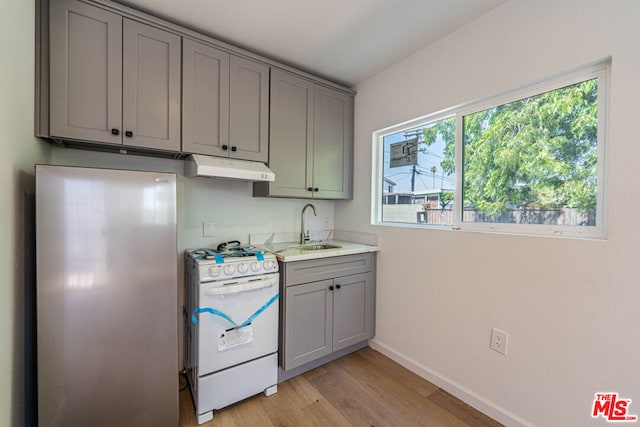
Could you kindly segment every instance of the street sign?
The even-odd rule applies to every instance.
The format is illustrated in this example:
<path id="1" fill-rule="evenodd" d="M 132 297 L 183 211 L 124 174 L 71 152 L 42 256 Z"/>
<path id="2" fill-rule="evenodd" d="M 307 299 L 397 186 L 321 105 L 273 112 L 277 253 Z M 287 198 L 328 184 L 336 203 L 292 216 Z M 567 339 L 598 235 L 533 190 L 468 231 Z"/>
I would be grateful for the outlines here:
<path id="1" fill-rule="evenodd" d="M 417 165 L 418 142 L 418 138 L 408 140 L 399 142 L 390 145 L 390 168 L 413 165 Z"/>

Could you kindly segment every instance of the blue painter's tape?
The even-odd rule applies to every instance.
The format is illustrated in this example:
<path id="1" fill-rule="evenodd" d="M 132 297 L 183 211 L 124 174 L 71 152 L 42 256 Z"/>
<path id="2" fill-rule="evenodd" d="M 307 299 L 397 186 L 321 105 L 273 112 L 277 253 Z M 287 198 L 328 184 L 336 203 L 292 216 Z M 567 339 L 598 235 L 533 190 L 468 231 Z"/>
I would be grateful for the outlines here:
<path id="1" fill-rule="evenodd" d="M 262 253 L 263 252 L 256 252 L 256 257 L 257 261 L 264 261 L 264 257 Z"/>
<path id="2" fill-rule="evenodd" d="M 279 293 L 277 293 L 268 301 L 239 326 L 239 327 L 243 327 L 248 325 L 265 310 L 279 298 Z"/>
<path id="3" fill-rule="evenodd" d="M 206 312 L 220 317 L 230 322 L 234 327 L 238 327 L 237 323 L 226 314 L 218 310 L 210 308 L 195 308 L 193 313 L 192 316 L 192 322 L 197 325 L 198 321 L 198 320 L 195 316 L 196 313 L 200 314 Z"/>
<path id="4" fill-rule="evenodd" d="M 224 258 L 219 254 L 216 253 L 214 254 L 215 262 L 218 264 L 224 263 Z"/>
<path id="5" fill-rule="evenodd" d="M 191 319 L 194 324 L 198 324 L 198 318 L 194 315 L 202 313 L 209 313 L 215 315 L 224 319 L 230 322 L 234 327 L 239 328 L 244 327 L 248 325 L 271 305 L 279 299 L 279 293 L 277 293 L 271 298 L 257 310 L 246 320 L 240 325 L 239 325 L 232 319 L 226 314 L 216 309 L 210 308 L 195 308 L 193 313 Z"/>

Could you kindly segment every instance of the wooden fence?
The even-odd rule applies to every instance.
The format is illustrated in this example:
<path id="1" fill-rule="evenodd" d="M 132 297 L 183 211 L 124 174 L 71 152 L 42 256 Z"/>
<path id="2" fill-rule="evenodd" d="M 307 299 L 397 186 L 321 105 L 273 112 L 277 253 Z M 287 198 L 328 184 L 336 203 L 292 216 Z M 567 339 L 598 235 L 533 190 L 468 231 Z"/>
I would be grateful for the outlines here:
<path id="1" fill-rule="evenodd" d="M 595 226 L 595 221 L 596 215 L 595 210 L 587 212 L 580 212 L 574 208 L 546 209 L 508 209 L 502 213 L 497 215 L 491 215 L 485 214 L 475 209 L 465 208 L 463 214 L 463 222 L 470 222 L 512 223 L 517 224 L 538 224 L 572 226 Z M 431 209 L 427 209 L 416 212 L 416 222 L 434 225 L 452 225 L 454 217 L 453 210 Z"/>

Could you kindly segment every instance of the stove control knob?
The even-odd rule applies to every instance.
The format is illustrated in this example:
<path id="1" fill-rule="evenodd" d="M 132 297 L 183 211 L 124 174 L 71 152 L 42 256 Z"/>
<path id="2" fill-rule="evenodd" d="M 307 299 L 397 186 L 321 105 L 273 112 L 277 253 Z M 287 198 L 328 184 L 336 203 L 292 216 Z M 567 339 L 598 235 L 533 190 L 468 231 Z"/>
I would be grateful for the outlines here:
<path id="1" fill-rule="evenodd" d="M 216 277 L 220 275 L 221 271 L 221 270 L 220 266 L 212 266 L 210 269 L 210 274 L 212 277 Z"/>
<path id="2" fill-rule="evenodd" d="M 242 263 L 237 266 L 237 272 L 241 274 L 246 274 L 248 270 L 248 266 L 246 263 Z"/>
<path id="3" fill-rule="evenodd" d="M 265 271 L 270 271 L 274 270 L 274 268 L 275 264 L 273 260 L 265 260 L 263 263 L 263 267 Z"/>
<path id="4" fill-rule="evenodd" d="M 252 272 L 256 273 L 260 271 L 261 267 L 260 263 L 256 261 L 252 261 L 250 265 L 250 268 Z"/>
<path id="5" fill-rule="evenodd" d="M 234 273 L 234 266 L 230 264 L 226 264 L 223 268 L 223 271 L 225 275 L 230 276 Z"/>

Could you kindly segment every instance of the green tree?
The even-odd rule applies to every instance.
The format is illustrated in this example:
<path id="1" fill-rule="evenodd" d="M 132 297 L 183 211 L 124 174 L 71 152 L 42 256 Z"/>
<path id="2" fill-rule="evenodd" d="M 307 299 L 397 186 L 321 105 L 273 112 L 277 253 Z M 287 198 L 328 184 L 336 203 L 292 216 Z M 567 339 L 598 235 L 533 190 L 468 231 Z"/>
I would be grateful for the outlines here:
<path id="1" fill-rule="evenodd" d="M 454 197 L 454 193 L 451 191 L 443 191 L 440 197 L 439 203 L 442 210 L 443 210 L 452 202 Z"/>
<path id="2" fill-rule="evenodd" d="M 432 145 L 435 142 L 439 134 L 445 143 L 444 153 L 444 158 L 440 164 L 444 174 L 449 175 L 454 174 L 455 156 L 455 117 L 451 117 L 436 122 L 431 126 L 423 130 L 424 144 L 428 147 Z"/>
<path id="3" fill-rule="evenodd" d="M 463 121 L 464 168 L 463 173 L 463 199 L 465 205 L 472 205 L 487 214 L 498 214 L 513 206 L 520 208 L 546 208 L 573 207 L 584 213 L 596 208 L 597 167 L 597 95 L 598 87 L 597 78 L 587 81 L 464 116 Z M 453 173 L 455 130 L 454 120 L 439 121 L 424 131 L 425 143 L 429 147 L 439 135 L 445 142 L 445 158 L 441 165 L 448 174 Z"/>

